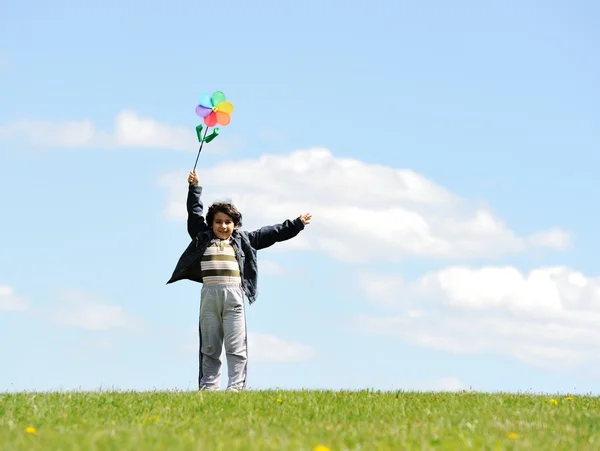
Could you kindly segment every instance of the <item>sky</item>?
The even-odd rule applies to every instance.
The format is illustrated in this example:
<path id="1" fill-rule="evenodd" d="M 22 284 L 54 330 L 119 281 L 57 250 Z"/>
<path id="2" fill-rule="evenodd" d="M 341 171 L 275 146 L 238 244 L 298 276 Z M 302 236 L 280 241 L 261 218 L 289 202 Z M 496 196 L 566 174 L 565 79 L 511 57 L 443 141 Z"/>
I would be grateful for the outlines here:
<path id="1" fill-rule="evenodd" d="M 247 308 L 249 337 L 248 389 L 455 390 L 582 393 L 600 393 L 600 279 L 596 174 L 600 159 L 600 60 L 595 56 L 600 45 L 600 3 L 591 1 L 413 2 L 274 1 L 192 2 L 58 0 L 54 2 L 4 0 L 0 14 L 0 391 L 95 390 L 195 390 L 197 386 L 197 327 L 201 284 L 185 281 L 165 285 L 189 240 L 185 226 L 187 178 L 197 154 L 195 107 L 201 94 L 221 90 L 235 106 L 231 122 L 202 152 L 197 165 L 205 204 L 229 197 L 241 210 L 246 231 L 311 212 L 314 221 L 294 239 L 259 252 L 258 300 Z"/>

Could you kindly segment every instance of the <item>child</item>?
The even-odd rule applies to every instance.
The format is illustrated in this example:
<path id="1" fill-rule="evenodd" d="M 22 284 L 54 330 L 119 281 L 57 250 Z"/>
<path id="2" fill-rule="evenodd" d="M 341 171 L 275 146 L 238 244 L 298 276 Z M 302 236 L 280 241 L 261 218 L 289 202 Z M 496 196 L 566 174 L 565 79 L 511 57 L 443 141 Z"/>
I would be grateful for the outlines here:
<path id="1" fill-rule="evenodd" d="M 187 229 L 192 241 L 181 256 L 171 277 L 167 284 L 186 279 L 202 283 L 199 325 L 199 390 L 218 390 L 221 372 L 221 351 L 224 343 L 227 358 L 228 374 L 227 391 L 245 390 L 247 367 L 247 336 L 243 295 L 247 297 L 251 305 L 257 298 L 257 251 L 294 237 L 310 222 L 312 214 L 304 214 L 293 220 L 287 220 L 280 224 L 265 227 L 249 232 L 239 230 L 242 224 L 242 214 L 230 203 L 214 203 L 208 210 L 205 223 L 201 198 L 202 189 L 195 169 L 188 177 L 187 208 L 188 212 Z"/>

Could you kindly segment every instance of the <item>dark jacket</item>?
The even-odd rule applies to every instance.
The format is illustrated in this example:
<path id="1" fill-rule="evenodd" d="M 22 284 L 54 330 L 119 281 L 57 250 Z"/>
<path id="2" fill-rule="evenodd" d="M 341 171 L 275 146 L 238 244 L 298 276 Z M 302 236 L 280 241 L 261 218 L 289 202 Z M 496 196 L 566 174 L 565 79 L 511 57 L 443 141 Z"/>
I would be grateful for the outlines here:
<path id="1" fill-rule="evenodd" d="M 235 229 L 232 235 L 231 243 L 234 248 L 241 273 L 243 289 L 251 305 L 256 299 L 257 295 L 257 251 L 271 246 L 277 242 L 288 240 L 296 236 L 300 231 L 304 229 L 304 225 L 299 217 L 293 220 L 287 220 L 280 224 L 263 227 L 257 230 L 248 232 Z M 206 223 L 203 213 L 203 204 L 201 200 L 202 187 L 198 185 L 190 185 L 188 190 L 187 205 L 188 216 L 187 223 L 187 230 L 192 240 L 181 256 L 170 279 L 167 284 L 186 279 L 202 283 L 200 267 L 200 259 L 214 235 L 211 229 Z"/>

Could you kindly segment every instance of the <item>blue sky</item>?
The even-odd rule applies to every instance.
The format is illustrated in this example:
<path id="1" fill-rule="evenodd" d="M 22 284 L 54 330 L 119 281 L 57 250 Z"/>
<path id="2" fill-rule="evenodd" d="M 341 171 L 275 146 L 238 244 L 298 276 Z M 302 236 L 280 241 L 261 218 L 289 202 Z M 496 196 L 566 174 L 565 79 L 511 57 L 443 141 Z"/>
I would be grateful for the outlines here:
<path id="1" fill-rule="evenodd" d="M 315 220 L 298 238 L 260 253 L 259 300 L 247 310 L 250 339 L 249 387 L 254 388 L 450 389 L 599 392 L 600 277 L 595 205 L 600 120 L 600 64 L 598 60 L 600 5 L 593 1 L 501 2 L 302 2 L 294 5 L 273 1 L 197 3 L 184 1 L 24 2 L 9 0 L 0 13 L 0 284 L 0 390 L 196 388 L 198 283 L 165 284 L 188 241 L 185 226 L 186 173 L 192 168 L 196 153 L 194 108 L 201 93 L 223 90 L 235 106 L 231 124 L 201 153 L 198 169 L 207 201 L 230 196 L 242 209 L 247 229 L 312 212 Z"/>

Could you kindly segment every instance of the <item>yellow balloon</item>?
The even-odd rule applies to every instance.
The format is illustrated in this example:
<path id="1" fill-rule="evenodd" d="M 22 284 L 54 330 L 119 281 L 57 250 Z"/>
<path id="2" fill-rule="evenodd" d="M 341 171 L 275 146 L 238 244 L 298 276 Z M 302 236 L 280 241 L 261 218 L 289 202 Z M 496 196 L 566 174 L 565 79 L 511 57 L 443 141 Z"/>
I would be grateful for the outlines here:
<path id="1" fill-rule="evenodd" d="M 223 101 L 216 106 L 216 111 L 221 112 L 228 114 L 232 113 L 234 109 L 234 107 L 232 103 L 228 101 Z"/>

